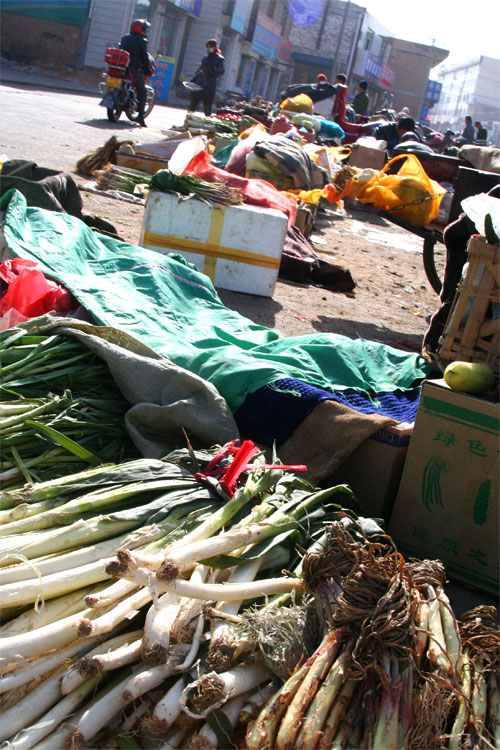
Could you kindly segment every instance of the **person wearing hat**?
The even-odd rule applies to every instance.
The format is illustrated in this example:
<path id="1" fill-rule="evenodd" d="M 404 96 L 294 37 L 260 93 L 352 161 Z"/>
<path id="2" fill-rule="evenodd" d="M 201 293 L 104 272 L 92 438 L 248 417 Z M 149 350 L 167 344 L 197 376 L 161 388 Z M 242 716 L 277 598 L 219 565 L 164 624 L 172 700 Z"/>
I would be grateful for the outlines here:
<path id="1" fill-rule="evenodd" d="M 358 92 L 352 101 L 351 105 L 357 115 L 365 116 L 369 105 L 369 97 L 366 91 L 368 87 L 368 84 L 366 80 L 363 80 L 358 83 Z"/>

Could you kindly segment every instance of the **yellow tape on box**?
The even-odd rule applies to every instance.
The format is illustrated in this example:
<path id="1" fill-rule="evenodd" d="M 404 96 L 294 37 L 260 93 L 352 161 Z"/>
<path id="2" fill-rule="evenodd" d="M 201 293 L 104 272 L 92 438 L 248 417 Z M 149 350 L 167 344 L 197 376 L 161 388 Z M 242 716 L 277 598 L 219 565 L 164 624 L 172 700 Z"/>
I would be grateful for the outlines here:
<path id="1" fill-rule="evenodd" d="M 141 245 L 162 252 L 178 251 L 199 269 L 209 276 L 214 284 L 220 288 L 272 297 L 276 283 L 287 226 L 287 220 L 284 214 L 275 210 L 249 206 L 211 206 L 197 199 L 179 199 L 175 194 L 153 193 L 148 197 L 144 218 Z M 260 252 L 254 251 L 257 244 Z"/>

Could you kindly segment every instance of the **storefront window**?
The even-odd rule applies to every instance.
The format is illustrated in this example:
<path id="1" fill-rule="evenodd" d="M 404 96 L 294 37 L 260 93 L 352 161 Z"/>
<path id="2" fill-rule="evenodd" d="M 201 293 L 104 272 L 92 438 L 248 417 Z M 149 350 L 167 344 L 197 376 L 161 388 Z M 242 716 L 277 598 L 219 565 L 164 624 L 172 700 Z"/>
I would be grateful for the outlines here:
<path id="1" fill-rule="evenodd" d="M 147 20 L 151 20 L 150 15 L 152 11 L 151 4 L 151 0 L 136 0 L 134 6 L 132 15 L 132 19 L 140 18 L 144 18 Z"/>
<path id="2" fill-rule="evenodd" d="M 235 85 L 240 88 L 243 84 L 245 73 L 249 59 L 249 55 L 241 55 L 240 63 Z"/>

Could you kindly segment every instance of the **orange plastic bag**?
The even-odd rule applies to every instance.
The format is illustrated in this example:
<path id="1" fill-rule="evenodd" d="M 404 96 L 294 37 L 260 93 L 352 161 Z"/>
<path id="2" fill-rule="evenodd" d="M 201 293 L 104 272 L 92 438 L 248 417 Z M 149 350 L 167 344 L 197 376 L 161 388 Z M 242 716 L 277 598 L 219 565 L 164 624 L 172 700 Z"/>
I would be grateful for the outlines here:
<path id="1" fill-rule="evenodd" d="M 402 154 L 391 159 L 378 174 L 366 183 L 364 187 L 356 196 L 358 201 L 374 205 L 415 226 L 422 227 L 433 221 L 437 217 L 441 200 L 446 191 L 439 183 L 429 178 L 418 158 L 413 154 Z M 397 174 L 386 174 L 389 167 L 399 161 L 403 162 Z"/>

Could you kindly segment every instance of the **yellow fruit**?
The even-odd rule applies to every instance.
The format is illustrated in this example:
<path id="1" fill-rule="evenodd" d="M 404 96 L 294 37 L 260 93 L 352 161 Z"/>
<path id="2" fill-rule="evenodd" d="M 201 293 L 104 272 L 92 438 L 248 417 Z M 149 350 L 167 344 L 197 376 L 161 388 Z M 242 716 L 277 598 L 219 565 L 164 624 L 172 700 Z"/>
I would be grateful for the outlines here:
<path id="1" fill-rule="evenodd" d="M 484 393 L 492 389 L 495 383 L 495 376 L 489 365 L 482 363 L 478 363 L 455 361 L 448 365 L 445 370 L 443 376 L 446 383 L 452 390 L 473 394 L 479 394 Z"/>

